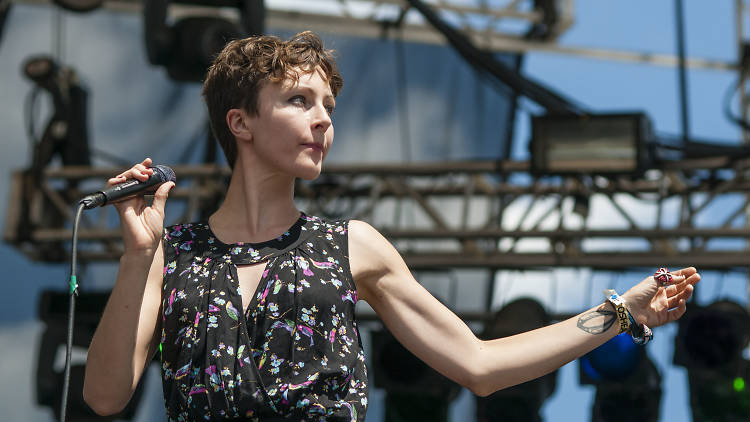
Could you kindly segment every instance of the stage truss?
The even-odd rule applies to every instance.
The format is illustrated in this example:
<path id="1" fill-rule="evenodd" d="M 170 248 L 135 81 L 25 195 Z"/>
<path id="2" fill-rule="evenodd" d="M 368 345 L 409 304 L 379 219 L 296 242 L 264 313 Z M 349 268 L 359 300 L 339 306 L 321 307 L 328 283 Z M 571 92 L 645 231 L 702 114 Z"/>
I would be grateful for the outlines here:
<path id="1" fill-rule="evenodd" d="M 677 267 L 692 265 L 702 269 L 739 270 L 748 267 L 748 192 L 750 188 L 750 160 L 731 160 L 727 157 L 671 162 L 638 177 L 626 176 L 612 177 L 586 175 L 536 177 L 530 176 L 527 162 L 502 161 L 449 162 L 402 165 L 328 165 L 323 176 L 313 183 L 299 183 L 296 189 L 298 206 L 308 213 L 332 218 L 349 217 L 368 221 L 394 242 L 412 270 L 449 268 L 522 269 L 561 267 L 588 267 L 594 269 L 617 269 L 664 266 Z M 30 171 L 15 171 L 3 238 L 35 261 L 62 262 L 69 258 L 73 204 L 87 192 L 93 190 L 122 168 L 65 167 L 45 170 L 40 176 Z M 179 183 L 170 195 L 166 224 L 204 219 L 220 204 L 230 174 L 228 169 L 210 165 L 174 166 Z M 118 220 L 111 206 L 86 211 L 79 232 L 79 259 L 83 262 L 118 260 L 122 252 Z M 608 216 L 594 219 L 586 214 Z"/>

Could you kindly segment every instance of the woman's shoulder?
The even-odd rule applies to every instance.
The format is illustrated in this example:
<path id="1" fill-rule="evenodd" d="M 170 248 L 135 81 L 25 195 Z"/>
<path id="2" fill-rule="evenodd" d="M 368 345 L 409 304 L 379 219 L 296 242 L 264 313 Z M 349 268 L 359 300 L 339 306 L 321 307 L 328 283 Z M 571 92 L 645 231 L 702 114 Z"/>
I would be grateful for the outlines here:
<path id="1" fill-rule="evenodd" d="M 354 240 L 363 241 L 367 243 L 371 241 L 377 242 L 385 239 L 380 232 L 367 222 L 360 220 L 352 219 L 348 221 L 348 228 L 350 237 L 354 237 Z"/>
<path id="2" fill-rule="evenodd" d="M 395 249 L 391 243 L 376 229 L 368 223 L 360 220 L 349 220 L 348 228 L 349 234 L 349 247 L 350 257 L 355 258 L 368 258 L 361 260 L 373 264 L 380 264 L 391 259 Z"/>

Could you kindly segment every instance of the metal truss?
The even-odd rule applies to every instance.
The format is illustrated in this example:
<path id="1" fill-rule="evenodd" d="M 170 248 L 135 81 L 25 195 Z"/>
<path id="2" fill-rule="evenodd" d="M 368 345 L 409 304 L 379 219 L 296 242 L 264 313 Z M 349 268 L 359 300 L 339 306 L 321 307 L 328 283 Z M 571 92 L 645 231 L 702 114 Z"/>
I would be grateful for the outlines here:
<path id="1" fill-rule="evenodd" d="M 663 66 L 677 66 L 679 62 L 676 56 L 650 51 L 625 51 L 580 46 L 560 45 L 555 41 L 575 23 L 575 0 L 552 0 L 556 17 L 545 20 L 543 9 L 535 8 L 535 0 L 424 0 L 470 39 L 474 45 L 487 51 L 516 53 L 534 51 L 585 57 L 595 59 L 642 63 Z M 399 38 L 405 41 L 445 45 L 445 38 L 425 22 L 414 10 L 409 8 L 406 0 L 308 0 L 302 1 L 282 0 L 265 0 L 267 27 L 292 31 L 311 30 L 323 33 L 372 38 Z M 220 16 L 230 19 L 237 19 L 237 9 L 220 6 L 237 3 L 230 0 L 215 0 L 212 7 L 200 6 L 209 0 L 174 0 L 170 9 L 173 16 L 195 15 L 208 16 Z M 739 62 L 696 57 L 686 59 L 686 67 L 730 71 L 739 69 Z M 105 0 L 103 6 L 111 10 L 139 14 L 144 0 Z M 550 23 L 549 38 L 543 41 L 526 39 L 522 32 L 541 22 Z M 51 5 L 52 0 L 10 0 L 15 3 Z M 741 19 L 743 0 L 737 0 L 737 19 Z"/>
<path id="2" fill-rule="evenodd" d="M 381 37 L 388 34 L 382 31 L 396 30 L 408 41 L 435 43 L 444 43 L 438 33 L 428 28 L 417 12 L 411 9 L 406 0 L 266 0 L 267 26 L 292 30 L 315 30 L 326 33 L 373 37 Z M 514 38 L 521 40 L 521 32 L 534 25 L 548 24 L 552 40 L 565 32 L 574 22 L 574 0 L 553 0 L 546 3 L 555 16 L 552 20 L 537 4 L 541 2 L 533 0 L 424 0 L 435 10 L 455 24 L 457 29 L 468 31 L 485 47 L 490 48 L 490 40 L 497 38 Z M 191 15 L 220 15 L 230 18 L 236 14 L 237 0 L 172 0 L 172 13 L 180 16 Z M 111 10 L 140 13 L 144 0 L 105 0 L 103 6 Z M 52 4 L 52 0 L 11 0 L 16 3 Z"/>
<path id="3" fill-rule="evenodd" d="M 704 269 L 747 269 L 749 228 L 747 222 L 750 161 L 722 157 L 697 160 L 671 162 L 638 177 L 628 176 L 611 177 L 588 175 L 531 177 L 527 162 L 447 162 L 404 165 L 329 165 L 317 181 L 297 185 L 298 206 L 310 214 L 336 218 L 355 218 L 368 221 L 393 241 L 413 270 L 452 268 L 519 269 L 558 267 L 588 267 L 596 269 L 694 265 Z M 34 260 L 58 262 L 68 259 L 73 205 L 87 191 L 95 190 L 106 178 L 123 170 L 116 168 L 65 167 L 47 170 L 36 176 L 29 172 L 15 172 L 3 238 Z M 229 169 L 206 165 L 174 166 L 179 181 L 168 202 L 167 223 L 202 220 L 220 204 L 229 175 Z M 122 250 L 117 220 L 111 206 L 86 211 L 79 233 L 79 258 L 82 262 L 119 260 Z M 585 217 L 590 215 L 606 215 L 606 219 Z"/>

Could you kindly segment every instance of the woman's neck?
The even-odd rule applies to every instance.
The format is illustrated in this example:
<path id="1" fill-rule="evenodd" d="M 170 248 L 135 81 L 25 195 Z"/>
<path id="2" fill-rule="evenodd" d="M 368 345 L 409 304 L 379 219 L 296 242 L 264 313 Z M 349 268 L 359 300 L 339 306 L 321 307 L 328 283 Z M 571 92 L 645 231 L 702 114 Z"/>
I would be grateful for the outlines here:
<path id="1" fill-rule="evenodd" d="M 273 174 L 262 171 L 252 171 L 253 166 L 243 166 L 238 162 L 234 169 L 224 202 L 215 213 L 210 216 L 209 223 L 213 232 L 225 243 L 248 242 L 259 242 L 268 240 L 278 237 L 296 222 L 300 214 L 294 203 L 294 178 L 287 175 Z"/>

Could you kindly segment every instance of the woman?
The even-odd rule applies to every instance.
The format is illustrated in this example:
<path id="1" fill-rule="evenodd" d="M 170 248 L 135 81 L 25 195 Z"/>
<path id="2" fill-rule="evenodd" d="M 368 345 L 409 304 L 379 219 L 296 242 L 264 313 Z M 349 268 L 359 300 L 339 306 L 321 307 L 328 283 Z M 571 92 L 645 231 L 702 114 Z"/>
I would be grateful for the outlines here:
<path id="1" fill-rule="evenodd" d="M 255 37 L 228 43 L 209 70 L 203 89 L 213 129 L 233 170 L 225 201 L 207 221 L 163 227 L 164 207 L 172 182 L 160 186 L 150 207 L 139 197 L 117 204 L 125 246 L 115 286 L 89 351 L 83 397 L 100 414 L 116 413 L 125 406 L 156 349 L 160 348 L 165 402 L 169 420 L 278 420 L 363 421 L 367 406 L 367 374 L 353 308 L 359 298 L 368 302 L 399 341 L 433 368 L 480 396 L 544 375 L 597 347 L 624 330 L 645 342 L 650 328 L 678 319 L 700 276 L 693 267 L 671 273 L 668 286 L 648 277 L 625 293 L 568 320 L 513 337 L 484 341 L 415 281 L 399 254 L 376 230 L 363 221 L 327 221 L 299 212 L 293 201 L 295 178 L 316 179 L 333 140 L 332 114 L 342 81 L 331 54 L 316 35 L 306 31 L 285 42 L 273 37 Z M 147 159 L 108 181 L 111 185 L 130 179 L 146 180 L 152 172 Z"/>

